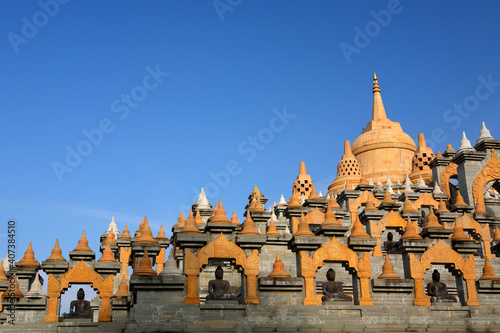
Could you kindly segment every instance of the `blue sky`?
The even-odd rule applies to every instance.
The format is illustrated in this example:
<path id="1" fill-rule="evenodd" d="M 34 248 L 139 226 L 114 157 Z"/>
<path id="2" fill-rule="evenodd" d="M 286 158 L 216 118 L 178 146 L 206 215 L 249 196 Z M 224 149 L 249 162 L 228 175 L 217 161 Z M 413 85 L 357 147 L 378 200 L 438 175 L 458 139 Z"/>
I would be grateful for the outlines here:
<path id="1" fill-rule="evenodd" d="M 323 194 L 334 179 L 345 139 L 353 141 L 370 120 L 373 71 L 377 73 L 388 118 L 400 122 L 404 130 L 416 141 L 418 133 L 424 133 L 429 143 L 442 152 L 449 142 L 457 149 L 464 130 L 474 145 L 483 119 L 495 137 L 500 137 L 499 121 L 500 97 L 500 3 L 491 1 L 458 2 L 394 1 L 164 1 L 67 1 L 1 2 L 0 79 L 1 118 L 0 215 L 3 221 L 0 231 L 0 255 L 6 252 L 7 219 L 17 220 L 18 260 L 32 240 L 37 260 L 45 261 L 58 237 L 65 256 L 75 247 L 84 227 L 91 246 L 97 253 L 99 238 L 114 215 L 120 231 L 127 222 L 132 233 L 146 214 L 155 235 L 162 223 L 168 235 L 181 210 L 191 205 L 202 186 L 208 187 L 212 204 L 221 197 L 228 214 L 235 209 L 241 220 L 248 195 L 256 183 L 272 204 L 283 193 L 288 200 L 301 160 L 306 162 L 307 170 Z M 77 158 L 67 151 L 81 152 Z"/>

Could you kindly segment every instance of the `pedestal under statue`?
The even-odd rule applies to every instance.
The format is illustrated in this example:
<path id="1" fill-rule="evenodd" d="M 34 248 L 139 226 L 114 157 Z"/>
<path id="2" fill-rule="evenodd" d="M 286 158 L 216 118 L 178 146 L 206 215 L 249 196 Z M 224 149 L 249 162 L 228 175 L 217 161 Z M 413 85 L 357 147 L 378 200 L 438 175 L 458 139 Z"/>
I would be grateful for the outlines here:
<path id="1" fill-rule="evenodd" d="M 91 318 L 91 313 L 90 302 L 85 300 L 84 301 L 85 295 L 84 291 L 81 287 L 77 293 L 77 300 L 72 301 L 70 304 L 70 312 L 71 313 L 63 315 L 65 319 L 72 318 Z"/>
<path id="2" fill-rule="evenodd" d="M 237 296 L 232 294 L 231 294 L 229 281 L 223 279 L 223 269 L 219 266 L 215 269 L 215 274 L 216 280 L 210 280 L 208 286 L 208 291 L 209 293 L 206 298 L 208 300 L 237 300 Z"/>
<path id="3" fill-rule="evenodd" d="M 322 298 L 322 302 L 335 301 L 352 301 L 352 297 L 344 294 L 343 288 L 341 283 L 335 281 L 335 272 L 333 269 L 329 269 L 326 275 L 328 282 L 323 283 L 322 287 L 322 291 L 324 295 Z"/>
<path id="4" fill-rule="evenodd" d="M 440 302 L 458 302 L 457 296 L 452 296 L 448 294 L 447 288 L 445 283 L 440 282 L 440 273 L 435 269 L 432 274 L 432 279 L 433 281 L 427 284 L 427 293 L 431 298 L 431 303 Z"/>

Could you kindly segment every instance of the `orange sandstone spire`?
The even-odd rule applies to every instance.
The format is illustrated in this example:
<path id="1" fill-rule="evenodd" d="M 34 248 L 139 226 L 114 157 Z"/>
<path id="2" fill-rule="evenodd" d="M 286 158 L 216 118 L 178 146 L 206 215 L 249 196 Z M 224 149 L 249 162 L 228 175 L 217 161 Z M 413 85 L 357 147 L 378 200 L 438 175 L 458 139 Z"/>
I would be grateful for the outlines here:
<path id="1" fill-rule="evenodd" d="M 312 187 L 309 198 L 307 199 L 318 200 L 321 198 L 318 195 L 318 193 L 315 188 L 314 184 L 312 184 Z"/>
<path id="2" fill-rule="evenodd" d="M 292 194 L 292 196 L 289 201 L 289 207 L 302 207 L 302 204 L 301 206 L 299 198 L 296 195 Z"/>
<path id="3" fill-rule="evenodd" d="M 331 209 L 340 209 L 340 205 L 339 207 L 337 200 L 336 202 L 336 199 L 332 194 L 329 201 L 329 205 L 331 205 Z"/>
<path id="4" fill-rule="evenodd" d="M 395 202 L 392 198 L 390 193 L 389 192 L 388 187 L 387 187 L 385 192 L 384 197 L 382 204 L 395 204 Z"/>
<path id="5" fill-rule="evenodd" d="M 439 205 L 438 207 L 438 211 L 436 212 L 441 213 L 448 213 L 451 212 L 447 209 L 446 204 L 442 199 L 441 197 L 440 199 Z"/>
<path id="6" fill-rule="evenodd" d="M 261 235 L 261 233 L 255 228 L 255 224 L 251 217 L 250 212 L 247 211 L 247 215 L 246 219 L 243 224 L 243 227 L 239 234 L 242 235 Z"/>
<path id="7" fill-rule="evenodd" d="M 290 277 L 290 274 L 287 273 L 284 268 L 284 264 L 281 260 L 280 257 L 279 252 L 277 252 L 276 259 L 273 265 L 273 270 L 268 276 L 268 277 L 277 278 L 275 277 L 285 278 Z"/>
<path id="8" fill-rule="evenodd" d="M 199 210 L 197 208 L 197 212 L 194 218 L 197 226 L 200 225 L 204 226 L 206 224 L 203 221 Z"/>
<path id="9" fill-rule="evenodd" d="M 254 188 L 253 192 L 251 194 L 255 196 L 253 197 L 257 196 L 260 197 L 262 196 L 260 191 L 257 186 L 256 184 L 254 187 Z"/>
<path id="10" fill-rule="evenodd" d="M 302 211 L 300 220 L 296 233 L 293 235 L 298 236 L 315 236 L 313 232 L 310 230 L 309 225 L 305 220 L 303 212 Z"/>
<path id="11" fill-rule="evenodd" d="M 326 226 L 333 225 L 338 226 L 343 224 L 339 222 L 340 220 L 341 219 L 337 220 L 335 214 L 332 210 L 331 208 L 331 204 L 329 201 L 325 215 L 325 219 L 323 223 L 322 222 L 322 226 Z"/>
<path id="12" fill-rule="evenodd" d="M 106 243 L 112 244 L 116 244 L 116 238 L 114 233 L 112 229 L 108 232 L 108 236 L 106 238 Z"/>
<path id="13" fill-rule="evenodd" d="M 184 228 L 186 221 L 185 216 L 184 218 L 184 213 L 181 211 L 176 224 L 175 226 L 179 228 Z"/>
<path id="14" fill-rule="evenodd" d="M 168 237 L 166 235 L 162 225 L 161 224 L 160 229 L 156 238 L 157 239 L 168 239 Z"/>
<path id="15" fill-rule="evenodd" d="M 500 242 L 500 228 L 496 227 L 494 229 L 494 234 L 493 241 L 498 242 Z"/>
<path id="16" fill-rule="evenodd" d="M 344 184 L 350 184 L 356 187 L 361 181 L 361 171 L 359 163 L 355 156 L 353 154 L 351 148 L 350 141 L 346 140 L 344 143 L 344 153 L 341 160 L 337 166 L 337 175 L 335 179 L 332 183 L 328 188 L 328 193 L 331 195 L 341 192 L 343 188 Z M 346 190 L 350 190 L 352 188 L 346 185 Z"/>
<path id="17" fill-rule="evenodd" d="M 481 280 L 500 280 L 500 277 L 497 276 L 494 271 L 493 268 L 489 262 L 489 260 L 486 256 L 485 258 L 485 265 L 483 268 L 483 274 L 480 279 Z"/>
<path id="18" fill-rule="evenodd" d="M 130 231 L 129 231 L 127 223 L 126 225 L 121 236 L 120 235 L 120 239 L 131 239 Z"/>
<path id="19" fill-rule="evenodd" d="M 351 231 L 350 237 L 355 238 L 370 238 L 370 235 L 367 234 L 363 226 L 359 220 L 357 214 L 355 213 L 351 215 L 353 216 L 352 217 L 355 221 L 352 228 L 352 233 Z"/>
<path id="20" fill-rule="evenodd" d="M 385 112 L 385 107 L 384 107 L 381 95 L 381 90 L 379 86 L 378 81 L 376 74 L 377 73 L 374 73 L 373 80 L 373 97 L 372 116 L 372 120 L 378 120 L 382 119 L 383 120 L 387 119 L 386 110 Z"/>
<path id="21" fill-rule="evenodd" d="M 401 239 L 422 239 L 422 237 L 418 234 L 415 226 L 411 221 L 409 216 L 408 215 L 408 220 L 407 225 L 406 225 L 404 234 L 401 237 Z"/>
<path id="22" fill-rule="evenodd" d="M 33 251 L 31 242 L 30 241 L 28 248 L 25 253 L 24 257 L 19 261 L 18 266 L 23 267 L 38 267 L 39 265 L 38 261 L 35 259 L 34 255 L 34 251 Z"/>
<path id="23" fill-rule="evenodd" d="M 8 279 L 5 272 L 3 265 L 3 261 L 4 260 L 0 261 L 0 281 L 7 281 Z"/>
<path id="24" fill-rule="evenodd" d="M 373 201 L 370 199 L 368 199 L 366 203 L 365 210 L 378 210 L 375 205 Z"/>
<path id="25" fill-rule="evenodd" d="M 407 198 L 409 197 L 405 197 L 405 199 L 404 206 L 402 211 L 405 212 L 413 212 L 417 211 L 413 206 L 413 205 L 409 199 Z"/>
<path id="26" fill-rule="evenodd" d="M 116 260 L 114 257 L 113 252 L 110 247 L 108 243 L 103 251 L 102 256 L 98 261 L 99 262 L 116 262 Z"/>
<path id="27" fill-rule="evenodd" d="M 143 227 L 142 227 L 140 236 L 138 236 L 135 242 L 140 243 L 157 243 L 156 240 L 153 235 L 148 222 L 147 216 L 145 216 L 144 221 Z"/>
<path id="28" fill-rule="evenodd" d="M 88 245 L 88 241 L 86 238 L 85 230 L 84 229 L 81 238 L 78 242 L 78 244 L 76 248 L 72 251 L 85 252 L 92 252 Z"/>
<path id="29" fill-rule="evenodd" d="M 459 189 L 457 189 L 456 192 L 456 200 L 454 206 L 455 207 L 466 207 L 468 206 L 464 201 L 463 197 L 462 197 Z"/>
<path id="30" fill-rule="evenodd" d="M 196 224 L 196 222 L 193 216 L 193 214 L 192 210 L 190 210 L 189 215 L 186 221 L 185 226 L 180 232 L 181 233 L 201 233 Z"/>
<path id="31" fill-rule="evenodd" d="M 212 223 L 230 223 L 231 221 L 227 218 L 225 209 L 224 208 L 222 202 L 222 200 L 220 199 L 218 207 L 214 215 L 215 215 L 211 221 L 209 222 Z"/>
<path id="32" fill-rule="evenodd" d="M 382 269 L 382 274 L 377 278 L 380 279 L 400 279 L 399 275 L 397 275 L 394 271 L 393 265 L 390 263 L 388 254 L 386 254 L 385 257 L 385 262 Z"/>
<path id="33" fill-rule="evenodd" d="M 120 285 L 119 285 L 117 293 L 114 296 L 114 297 L 119 298 L 126 298 L 128 294 L 128 286 L 125 278 L 122 278 L 121 281 Z"/>
<path id="34" fill-rule="evenodd" d="M 280 234 L 277 229 L 275 224 L 272 218 L 270 218 L 270 221 L 266 235 L 277 235 L 279 236 Z"/>
<path id="35" fill-rule="evenodd" d="M 235 210 L 233 210 L 233 214 L 231 218 L 231 222 L 236 224 L 237 225 L 241 225 L 241 223 L 240 223 L 238 218 L 235 212 Z"/>
<path id="36" fill-rule="evenodd" d="M 432 207 L 430 209 L 430 213 L 428 217 L 427 222 L 424 228 L 425 229 L 430 229 L 428 228 L 437 229 L 443 229 L 444 227 L 444 226 L 440 224 L 437 217 L 434 213 L 434 211 Z"/>
<path id="37" fill-rule="evenodd" d="M 19 287 L 19 283 L 17 277 L 18 276 L 14 276 L 14 293 L 11 292 L 13 291 L 5 292 L 3 294 L 3 298 L 23 298 L 24 296 L 21 292 Z"/>
<path id="38" fill-rule="evenodd" d="M 452 235 L 451 234 L 451 239 L 455 241 L 465 241 L 470 240 L 470 238 L 466 236 L 464 232 L 463 227 L 456 224 L 454 228 L 454 231 Z"/>
<path id="39" fill-rule="evenodd" d="M 144 251 L 144 255 L 137 266 L 137 268 L 133 271 L 133 275 L 157 275 L 156 271 L 154 270 L 153 270 L 151 261 L 148 256 L 147 247 L 146 247 Z"/>
<path id="40" fill-rule="evenodd" d="M 66 261 L 66 260 L 62 255 L 62 251 L 59 246 L 59 242 L 57 238 L 56 241 L 54 248 L 52 250 L 51 255 L 45 260 L 48 261 Z"/>
<path id="41" fill-rule="evenodd" d="M 293 182 L 292 196 L 295 195 L 299 197 L 303 194 L 306 198 L 309 197 L 312 189 L 312 181 L 311 176 L 307 174 L 306 169 L 305 162 L 301 161 L 303 162 L 300 162 L 299 173 L 294 183 Z"/>
<path id="42" fill-rule="evenodd" d="M 418 181 L 421 176 L 425 183 L 432 183 L 433 181 L 432 171 L 428 165 L 435 157 L 431 147 L 427 147 L 425 140 L 424 134 L 420 133 L 418 136 L 418 147 L 413 157 L 412 162 L 412 171 L 409 177 L 412 182 Z"/>

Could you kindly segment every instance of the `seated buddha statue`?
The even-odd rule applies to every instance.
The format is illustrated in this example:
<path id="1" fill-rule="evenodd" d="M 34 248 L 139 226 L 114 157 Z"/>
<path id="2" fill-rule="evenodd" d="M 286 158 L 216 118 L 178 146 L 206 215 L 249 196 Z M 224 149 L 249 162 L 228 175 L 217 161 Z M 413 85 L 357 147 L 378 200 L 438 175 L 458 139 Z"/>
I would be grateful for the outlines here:
<path id="1" fill-rule="evenodd" d="M 387 241 L 384 242 L 384 248 L 387 252 L 391 250 L 396 244 L 397 243 L 393 241 L 393 236 L 392 232 L 389 232 L 387 235 Z"/>
<path id="2" fill-rule="evenodd" d="M 427 284 L 427 293 L 431 298 L 431 303 L 440 302 L 457 302 L 458 300 L 456 296 L 452 296 L 448 294 L 447 288 L 445 283 L 440 282 L 440 273 L 435 269 L 432 274 L 432 282 Z"/>
<path id="3" fill-rule="evenodd" d="M 215 271 L 215 275 L 216 279 L 209 281 L 208 289 L 209 293 L 206 298 L 208 300 L 236 300 L 237 296 L 232 294 L 230 290 L 230 285 L 228 281 L 223 279 L 223 269 L 219 265 Z"/>
<path id="4" fill-rule="evenodd" d="M 322 302 L 335 301 L 352 301 L 352 297 L 344 294 L 343 288 L 341 283 L 335 281 L 335 272 L 333 269 L 329 269 L 326 275 L 328 282 L 323 283 L 322 287 L 322 291 L 324 295 L 322 298 Z"/>
<path id="5" fill-rule="evenodd" d="M 70 313 L 64 315 L 64 318 L 91 318 L 91 313 L 90 302 L 85 300 L 84 301 L 85 296 L 85 292 L 84 292 L 83 288 L 80 288 L 77 293 L 77 300 L 72 301 L 70 304 Z"/>

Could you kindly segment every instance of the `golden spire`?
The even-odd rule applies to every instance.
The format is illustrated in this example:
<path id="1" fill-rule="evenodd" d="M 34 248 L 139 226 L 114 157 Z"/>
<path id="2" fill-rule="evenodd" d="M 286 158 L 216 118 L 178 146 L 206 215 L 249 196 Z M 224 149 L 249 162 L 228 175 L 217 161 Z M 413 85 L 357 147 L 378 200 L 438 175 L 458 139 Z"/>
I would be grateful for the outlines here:
<path id="1" fill-rule="evenodd" d="M 233 214 L 231 218 L 231 222 L 236 224 L 237 225 L 241 225 L 241 223 L 240 223 L 238 218 L 235 212 L 235 210 L 233 210 Z"/>
<path id="2" fill-rule="evenodd" d="M 0 261 L 0 281 L 7 281 L 8 279 L 5 272 L 3 265 L 3 261 L 4 260 Z"/>
<path id="3" fill-rule="evenodd" d="M 368 199 L 365 206 L 365 210 L 378 210 L 374 203 L 371 199 Z"/>
<path id="4" fill-rule="evenodd" d="M 146 247 L 144 251 L 144 255 L 137 266 L 137 268 L 133 271 L 133 275 L 157 275 L 156 271 L 154 270 L 153 270 L 151 261 L 148 256 L 147 247 Z"/>
<path id="5" fill-rule="evenodd" d="M 125 278 L 122 278 L 121 281 L 120 285 L 119 285 L 117 293 L 114 296 L 114 297 L 119 298 L 126 298 L 128 294 L 128 286 Z"/>
<path id="6" fill-rule="evenodd" d="M 436 212 L 441 213 L 449 213 L 451 212 L 447 209 L 446 204 L 442 199 L 441 197 L 440 199 L 439 205 L 438 207 L 438 211 Z"/>
<path id="7" fill-rule="evenodd" d="M 147 216 L 145 216 L 144 221 L 143 228 L 142 226 L 140 237 L 139 235 L 135 241 L 135 242 L 140 243 L 157 243 L 156 240 L 153 235 L 148 222 Z"/>
<path id="8" fill-rule="evenodd" d="M 10 285 L 9 287 L 9 291 L 3 293 L 3 298 L 23 298 L 24 296 L 21 292 L 19 287 L 19 283 L 16 275 L 14 278 L 14 291 L 13 293 L 11 289 L 10 291 Z"/>
<path id="9" fill-rule="evenodd" d="M 280 234 L 277 229 L 275 224 L 272 218 L 269 220 L 271 220 L 268 227 L 266 234 L 267 235 L 277 235 L 279 236 Z"/>
<path id="10" fill-rule="evenodd" d="M 38 267 L 39 265 L 38 261 L 35 259 L 34 255 L 34 251 L 33 251 L 31 242 L 30 241 L 28 248 L 25 253 L 24 257 L 19 261 L 18 266 L 23 267 Z"/>
<path id="11" fill-rule="evenodd" d="M 66 261 L 66 260 L 62 255 L 62 251 L 59 246 L 59 242 L 57 238 L 56 241 L 54 248 L 52 250 L 51 255 L 45 260 L 48 261 Z"/>
<path id="12" fill-rule="evenodd" d="M 337 226 L 342 225 L 341 220 L 337 220 L 337 219 L 334 212 L 332 211 L 331 206 L 331 202 L 329 201 L 325 215 L 325 219 L 322 224 L 322 226 L 326 226 L 333 225 Z"/>
<path id="13" fill-rule="evenodd" d="M 434 213 L 432 206 L 430 209 L 430 213 L 427 219 L 427 222 L 424 228 L 425 229 L 430 229 L 428 228 L 435 229 L 444 229 L 444 226 L 440 224 L 437 217 Z"/>
<path id="14" fill-rule="evenodd" d="M 116 238 L 114 233 L 112 229 L 108 232 L 108 234 L 105 242 L 111 244 L 116 244 Z"/>
<path id="15" fill-rule="evenodd" d="M 114 262 L 118 261 L 114 258 L 113 252 L 110 247 L 108 243 L 103 251 L 102 256 L 98 261 L 99 262 Z"/>
<path id="16" fill-rule="evenodd" d="M 189 213 L 189 215 L 187 219 L 184 228 L 179 232 L 182 233 L 201 233 L 196 224 L 196 222 L 193 216 L 192 208 Z"/>
<path id="17" fill-rule="evenodd" d="M 315 234 L 310 230 L 309 225 L 305 220 L 303 212 L 301 212 L 301 216 L 300 221 L 298 225 L 297 230 L 294 235 L 297 236 L 315 236 Z"/>
<path id="18" fill-rule="evenodd" d="M 368 238 L 372 237 L 368 234 L 366 232 L 363 226 L 359 220 L 358 215 L 354 212 L 353 214 L 352 212 L 352 217 L 355 221 L 353 225 L 350 237 L 355 238 Z"/>
<path id="19" fill-rule="evenodd" d="M 181 211 L 176 224 L 175 226 L 179 228 L 184 228 L 186 220 L 184 216 L 184 213 Z"/>
<path id="20" fill-rule="evenodd" d="M 255 228 L 255 224 L 251 217 L 250 213 L 247 210 L 247 215 L 246 219 L 243 224 L 243 227 L 239 234 L 242 235 L 261 235 L 261 233 Z"/>
<path id="21" fill-rule="evenodd" d="M 305 163 L 304 161 L 301 161 L 299 167 L 299 175 L 307 175 Z"/>
<path id="22" fill-rule="evenodd" d="M 409 199 L 407 198 L 409 197 L 405 197 L 403 212 L 414 212 L 418 211 L 413 207 L 413 205 Z"/>
<path id="23" fill-rule="evenodd" d="M 131 239 L 130 231 L 129 231 L 127 223 L 126 225 L 121 236 L 120 235 L 120 239 Z"/>
<path id="24" fill-rule="evenodd" d="M 483 274 L 480 279 L 481 280 L 500 280 L 500 276 L 499 278 L 495 273 L 493 268 L 489 262 L 489 260 L 486 256 L 485 258 L 485 265 L 483 268 Z"/>
<path id="25" fill-rule="evenodd" d="M 407 225 L 406 225 L 404 233 L 401 237 L 401 239 L 422 239 L 422 238 L 418 233 L 415 226 L 411 221 L 410 216 L 408 216 L 408 218 Z"/>
<path id="26" fill-rule="evenodd" d="M 81 238 L 78 242 L 78 244 L 76 248 L 72 251 L 85 252 L 92 252 L 88 245 L 88 241 L 86 238 L 86 234 L 84 229 Z"/>
<path id="27" fill-rule="evenodd" d="M 160 229 L 156 238 L 157 239 L 168 239 L 168 237 L 166 235 L 162 225 L 161 224 Z"/>
<path id="28" fill-rule="evenodd" d="M 381 91 L 378 82 L 377 77 L 375 72 L 374 74 L 373 81 L 373 99 L 372 116 L 372 120 L 384 119 L 388 119 L 387 118 L 386 114 L 381 95 Z"/>
<path id="29" fill-rule="evenodd" d="M 199 210 L 197 208 L 197 212 L 195 217 L 194 218 L 197 226 L 198 225 L 203 225 L 204 227 L 205 223 L 203 221 Z"/>
<path id="30" fill-rule="evenodd" d="M 280 257 L 279 252 L 277 252 L 276 259 L 273 265 L 273 271 L 267 276 L 270 277 L 280 277 L 285 278 L 290 277 L 290 274 L 287 273 L 284 268 L 284 264 L 281 260 Z"/>
<path id="31" fill-rule="evenodd" d="M 213 219 L 211 219 L 210 223 L 231 223 L 231 221 L 227 218 L 225 209 L 224 208 L 222 202 L 222 200 L 220 199 L 218 207 L 216 211 L 215 212 Z"/>
<path id="32" fill-rule="evenodd" d="M 386 254 L 385 257 L 385 262 L 382 269 L 382 274 L 377 278 L 380 279 L 400 279 L 399 275 L 397 275 L 394 271 L 393 265 L 390 263 L 388 254 Z"/>
<path id="33" fill-rule="evenodd" d="M 459 189 L 456 189 L 456 200 L 454 206 L 455 207 L 466 207 L 468 206 L 464 201 L 463 197 L 462 197 Z"/>
<path id="34" fill-rule="evenodd" d="M 464 232 L 463 227 L 456 224 L 454 228 L 454 231 L 452 235 L 451 234 L 451 239 L 455 241 L 465 241 L 470 240 L 470 238 L 466 236 Z"/>

